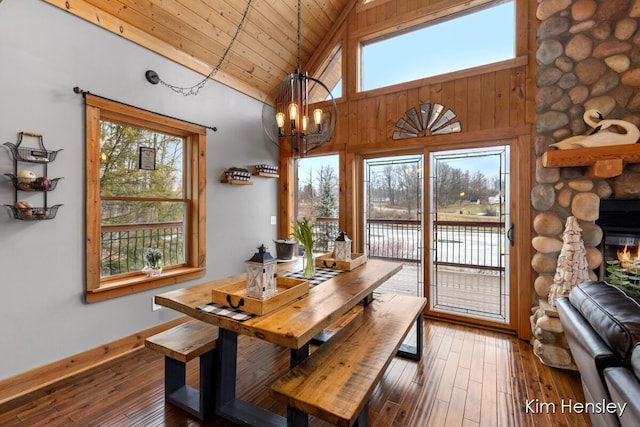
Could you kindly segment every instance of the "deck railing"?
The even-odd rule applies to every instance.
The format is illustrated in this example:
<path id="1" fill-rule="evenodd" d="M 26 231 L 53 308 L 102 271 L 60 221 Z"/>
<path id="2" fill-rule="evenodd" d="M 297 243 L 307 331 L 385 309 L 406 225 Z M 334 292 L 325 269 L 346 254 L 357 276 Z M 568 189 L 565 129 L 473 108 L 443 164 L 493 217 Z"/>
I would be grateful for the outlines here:
<path id="1" fill-rule="evenodd" d="M 490 221 L 435 221 L 433 227 L 432 237 L 436 243 L 436 264 L 490 270 L 500 270 L 504 268 L 501 257 L 504 241 L 504 224 Z M 406 262 L 420 262 L 422 253 L 422 227 L 419 220 L 397 220 L 369 219 L 367 225 L 368 256 L 391 259 Z"/>
<path id="2" fill-rule="evenodd" d="M 451 221 L 434 221 L 434 237 L 437 246 L 436 251 L 437 257 L 434 263 L 445 266 L 468 267 L 477 269 L 492 270 L 504 270 L 504 263 L 501 259 L 504 242 L 504 224 L 499 222 L 481 221 L 473 222 Z"/>
<path id="3" fill-rule="evenodd" d="M 183 224 L 179 222 L 114 225 L 103 225 L 101 234 L 102 264 L 102 275 L 106 276 L 139 270 L 145 265 L 144 250 L 150 246 L 161 250 L 163 265 L 174 265 L 184 263 L 184 247 Z M 435 221 L 433 227 L 433 240 L 437 243 L 435 264 L 446 266 L 455 266 L 491 270 L 499 270 L 503 268 L 501 260 L 502 238 L 504 231 L 504 224 L 487 221 L 469 222 L 453 221 Z M 416 220 L 402 220 L 368 219 L 366 231 L 368 246 L 366 250 L 369 257 L 417 263 L 421 261 L 422 253 L 422 224 Z M 315 241 L 315 251 L 321 253 L 333 251 L 334 242 L 339 233 L 338 218 L 321 217 L 316 219 L 313 233 Z"/>
<path id="4" fill-rule="evenodd" d="M 144 253 L 145 249 L 150 247 L 159 249 L 162 253 L 162 266 L 181 264 L 185 262 L 184 255 L 184 226 L 182 222 L 160 222 L 158 223 L 103 225 L 101 229 L 101 273 L 102 277 L 118 274 L 126 273 L 142 269 L 145 265 Z"/>
<path id="5" fill-rule="evenodd" d="M 405 262 L 420 262 L 422 246 L 422 231 L 421 222 L 417 220 L 377 219 L 370 219 L 367 221 L 368 251 L 368 256 L 373 257 L 397 260 Z"/>
<path id="6" fill-rule="evenodd" d="M 314 252 L 324 253 L 333 251 L 335 239 L 338 237 L 339 232 L 338 228 L 339 228 L 338 218 L 324 217 L 315 218 L 315 224 L 313 228 L 313 235 L 315 243 L 314 248 Z"/>

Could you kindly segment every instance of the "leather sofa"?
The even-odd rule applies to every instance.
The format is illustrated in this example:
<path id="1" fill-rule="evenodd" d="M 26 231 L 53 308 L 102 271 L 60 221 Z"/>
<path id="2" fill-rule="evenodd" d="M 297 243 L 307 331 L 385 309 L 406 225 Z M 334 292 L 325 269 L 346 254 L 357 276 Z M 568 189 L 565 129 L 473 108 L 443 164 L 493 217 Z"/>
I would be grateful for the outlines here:
<path id="1" fill-rule="evenodd" d="M 585 397 L 584 411 L 588 413 L 594 426 L 615 427 L 640 426 L 640 304 L 618 288 L 604 281 L 588 281 L 573 288 L 567 297 L 557 299 L 556 304 L 568 344 L 580 374 Z"/>

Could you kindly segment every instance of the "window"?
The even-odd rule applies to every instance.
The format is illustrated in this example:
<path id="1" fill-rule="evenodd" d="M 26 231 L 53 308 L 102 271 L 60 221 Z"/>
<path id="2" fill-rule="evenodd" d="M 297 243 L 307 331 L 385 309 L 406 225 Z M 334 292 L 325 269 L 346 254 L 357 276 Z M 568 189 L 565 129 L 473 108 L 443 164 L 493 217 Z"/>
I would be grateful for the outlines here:
<path id="1" fill-rule="evenodd" d="M 333 243 L 338 235 L 339 189 L 339 155 L 327 155 L 325 156 L 305 157 L 297 160 L 297 167 L 296 218 L 301 219 L 306 217 L 314 220 L 314 235 L 315 243 L 314 250 L 318 252 L 328 252 L 333 250 Z"/>
<path id="2" fill-rule="evenodd" d="M 360 86 L 363 91 L 461 70 L 515 58 L 515 0 L 490 2 L 488 6 L 483 6 L 468 10 L 462 13 L 450 16 L 429 25 L 409 31 L 363 42 L 361 48 L 361 79 Z"/>
<path id="3" fill-rule="evenodd" d="M 205 128 L 87 94 L 86 98 L 87 242 L 87 300 L 91 302 L 197 278 L 204 274 L 205 260 Z M 146 266 L 145 252 L 149 247 L 160 251 L 163 270 L 161 276 L 148 276 L 141 271 Z"/>
<path id="4" fill-rule="evenodd" d="M 338 43 L 320 65 L 319 70 L 314 77 L 320 80 L 327 88 L 335 100 L 342 97 L 342 48 L 341 43 Z M 320 90 L 315 83 L 311 83 L 309 91 L 309 98 L 311 103 L 323 101 L 329 97 L 326 91 Z"/>

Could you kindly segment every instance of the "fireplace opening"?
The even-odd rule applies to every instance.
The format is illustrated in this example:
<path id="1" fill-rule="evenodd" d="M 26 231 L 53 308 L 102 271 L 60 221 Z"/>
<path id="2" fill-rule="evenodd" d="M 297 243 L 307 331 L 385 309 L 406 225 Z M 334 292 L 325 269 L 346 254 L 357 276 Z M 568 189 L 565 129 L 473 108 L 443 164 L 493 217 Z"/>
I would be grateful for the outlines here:
<path id="1" fill-rule="evenodd" d="M 607 268 L 615 264 L 618 274 L 625 276 L 637 276 L 640 259 L 640 200 L 601 199 L 599 219 L 595 222 L 603 229 L 603 237 L 600 249 L 603 256 L 603 263 L 597 272 L 599 279 L 612 281 L 611 273 L 607 272 Z"/>

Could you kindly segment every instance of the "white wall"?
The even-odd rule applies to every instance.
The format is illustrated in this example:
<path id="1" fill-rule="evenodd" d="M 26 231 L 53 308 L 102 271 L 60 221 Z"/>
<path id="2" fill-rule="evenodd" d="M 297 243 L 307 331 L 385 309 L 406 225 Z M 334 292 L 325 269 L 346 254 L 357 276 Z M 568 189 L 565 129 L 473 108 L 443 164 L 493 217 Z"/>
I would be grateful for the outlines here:
<path id="1" fill-rule="evenodd" d="M 270 224 L 270 216 L 277 213 L 277 182 L 271 179 L 255 179 L 252 186 L 221 185 L 217 179 L 227 167 L 277 162 L 275 147 L 265 137 L 261 123 L 262 103 L 215 82 L 209 81 L 198 96 L 184 97 L 162 86 L 149 84 L 144 77 L 146 69 L 156 70 L 164 80 L 180 86 L 189 86 L 200 81 L 202 77 L 132 43 L 39 0 L 5 0 L 0 3 L 0 143 L 15 142 L 19 131 L 42 132 L 47 149 L 64 149 L 49 167 L 49 177 L 63 177 L 55 191 L 49 193 L 49 204 L 63 203 L 56 218 L 48 221 L 21 221 L 10 219 L 8 208 L 0 207 L 0 380 L 174 319 L 178 314 L 167 309 L 151 312 L 152 295 L 179 287 L 174 286 L 91 304 L 85 303 L 84 220 L 84 110 L 82 97 L 71 91 L 75 85 L 94 94 L 170 116 L 218 128 L 217 132 L 209 131 L 207 138 L 207 269 L 205 278 L 178 286 L 184 286 L 241 272 L 259 243 L 269 244 L 275 253 L 271 240 L 276 237 L 276 226 Z M 0 205 L 13 204 L 14 194 L 9 180 L 0 175 Z M 10 173 L 14 169 L 6 149 L 0 149 L 0 173 Z M 40 196 L 22 193 L 21 200 Z"/>

